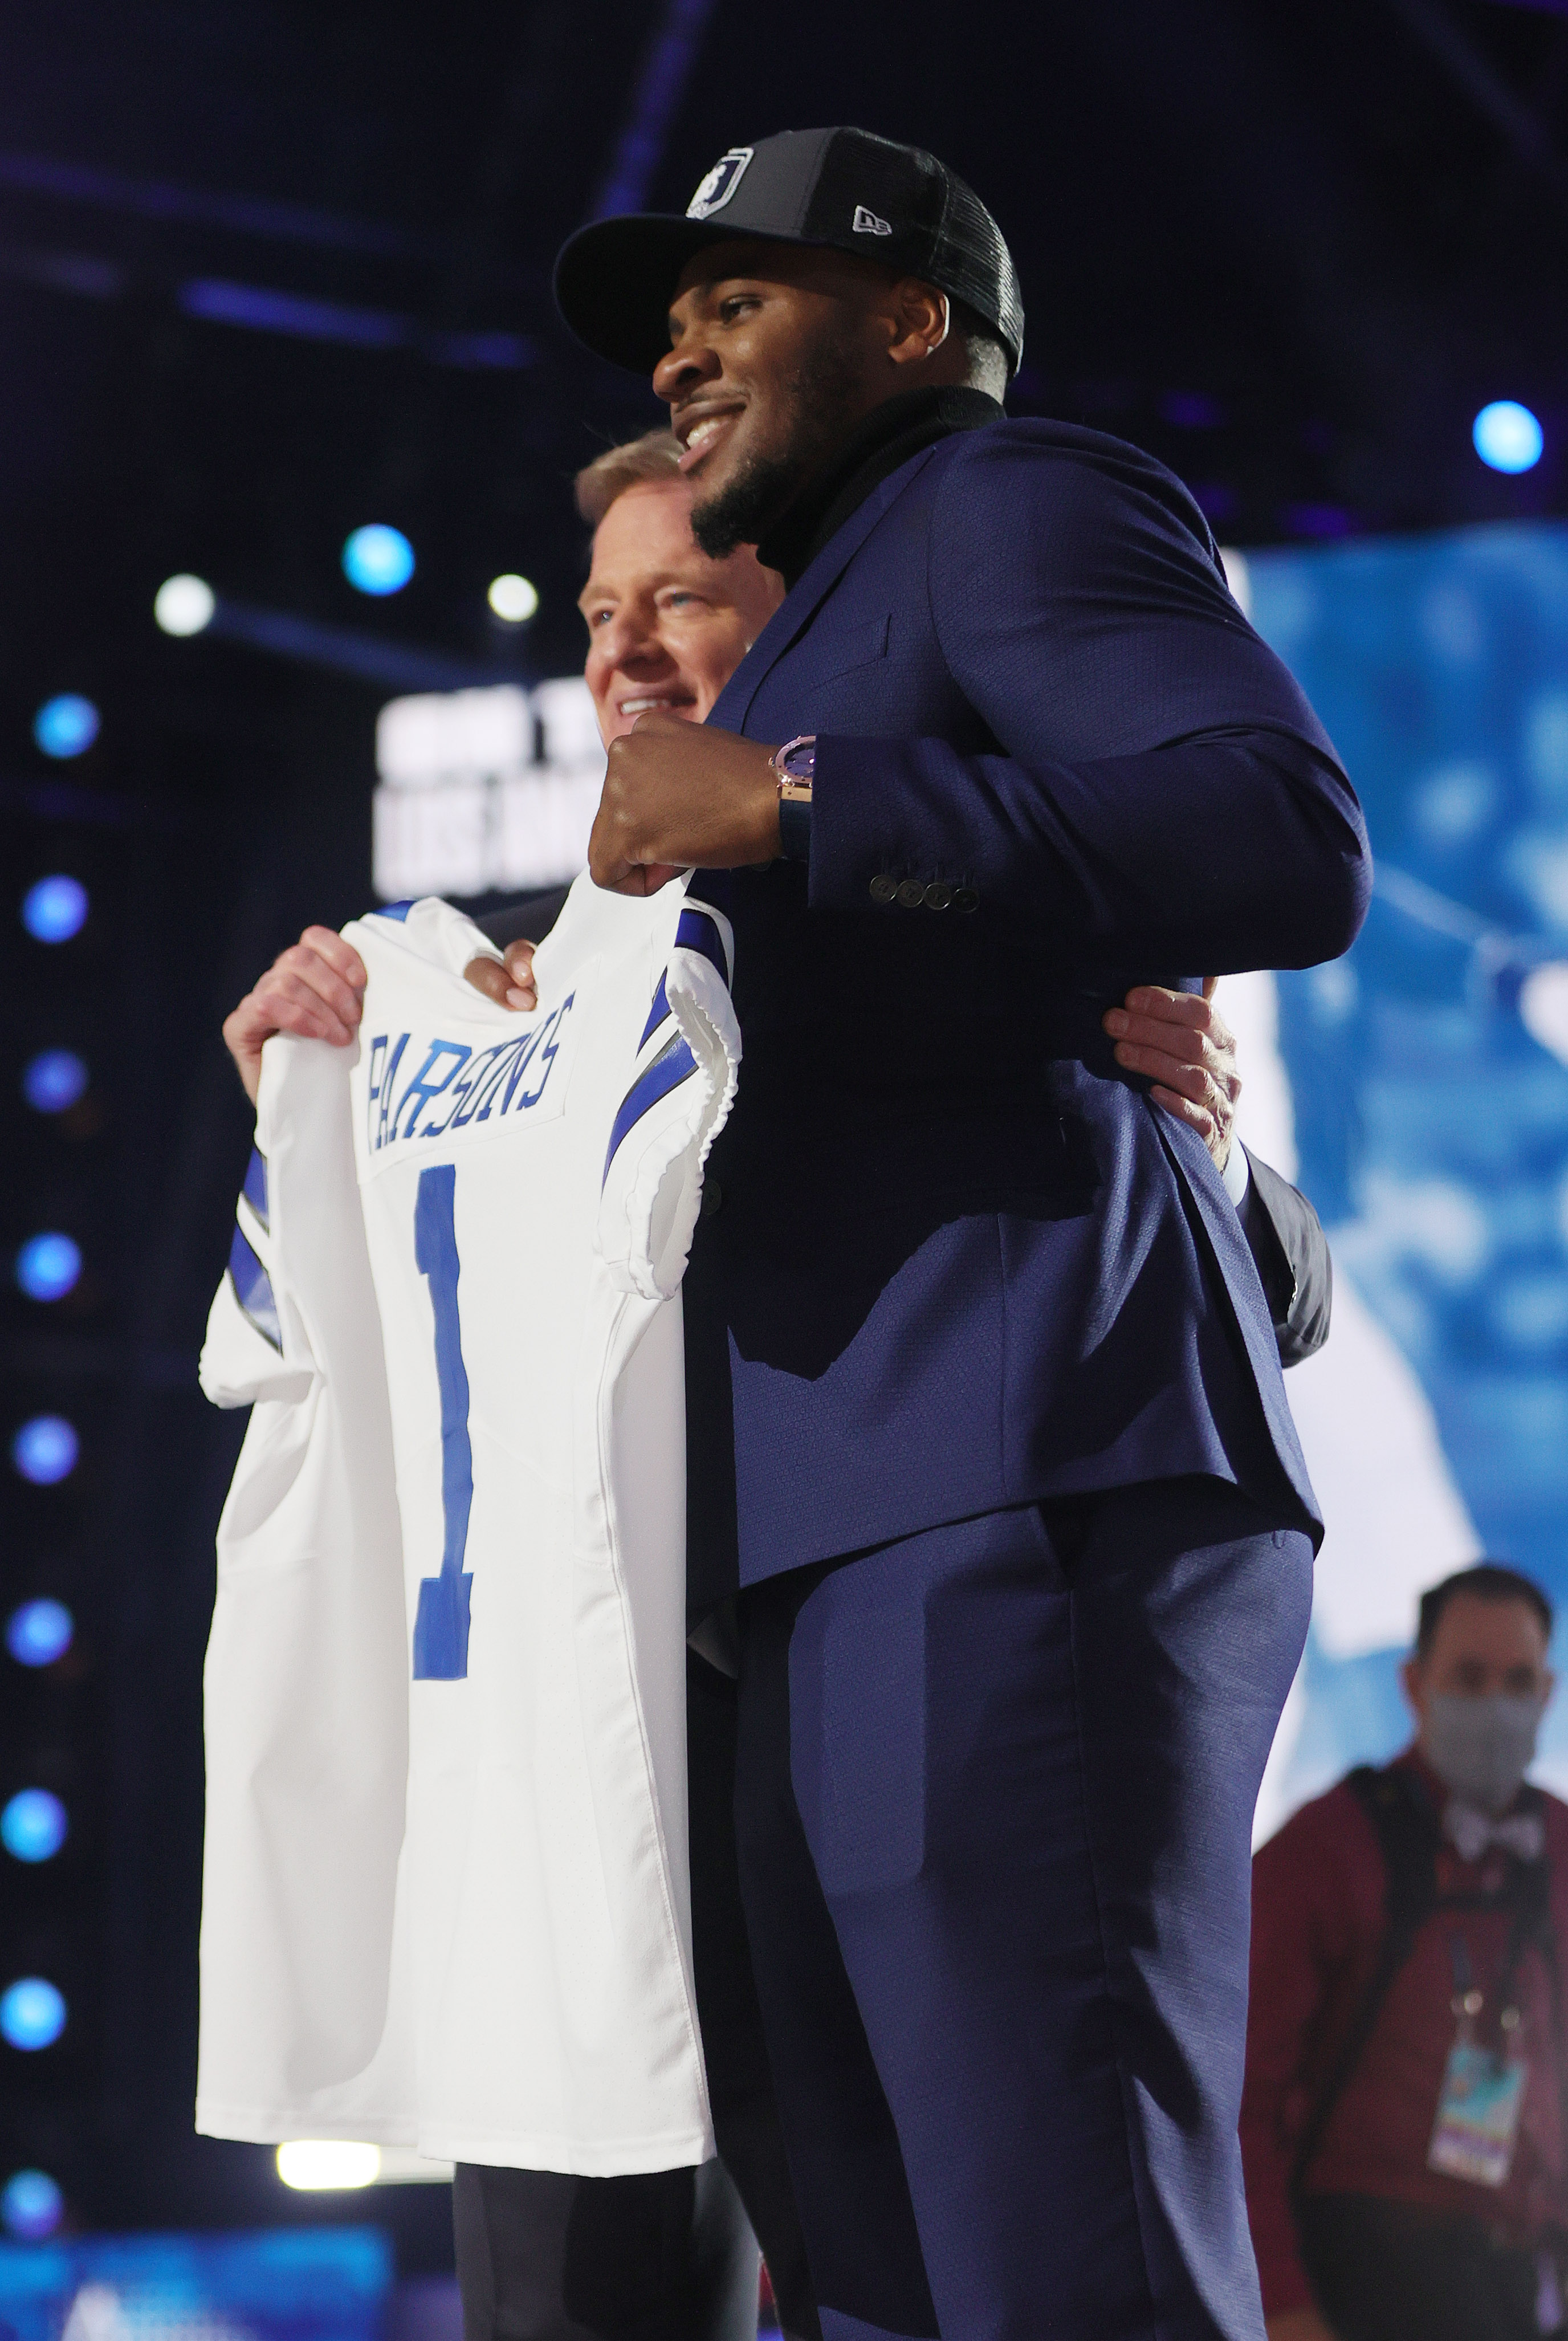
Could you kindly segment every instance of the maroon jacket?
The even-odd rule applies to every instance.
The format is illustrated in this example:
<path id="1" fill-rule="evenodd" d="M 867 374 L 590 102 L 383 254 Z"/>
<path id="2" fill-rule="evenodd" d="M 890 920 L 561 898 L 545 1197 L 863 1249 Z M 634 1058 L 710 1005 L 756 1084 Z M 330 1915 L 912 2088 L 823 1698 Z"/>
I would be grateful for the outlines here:
<path id="1" fill-rule="evenodd" d="M 1309 2304 L 1312 2297 L 1301 2262 L 1288 2195 L 1294 2156 L 1319 2089 L 1332 2071 L 1375 1967 L 1385 1927 L 1385 1868 L 1373 1826 L 1353 1791 L 1343 1782 L 1299 1811 L 1254 1858 L 1251 1996 L 1241 2137 L 1250 2221 L 1267 2316 Z M 1552 1977 L 1539 1950 L 1526 1952 L 1514 1987 L 1529 2076 L 1510 2179 L 1496 2190 L 1430 2171 L 1425 2164 L 1443 2069 L 1455 2033 L 1451 1935 L 1462 1934 L 1476 1984 L 1487 1996 L 1476 2029 L 1483 2042 L 1498 2038 L 1495 1986 L 1506 1955 L 1513 1911 L 1503 1909 L 1432 1915 L 1383 2002 L 1367 2047 L 1335 2106 L 1303 2183 L 1306 2192 L 1369 2195 L 1483 2220 L 1520 2245 L 1533 2245 L 1549 2224 L 1568 2226 L 1568 2194 L 1558 2080 L 1563 2045 L 1557 2036 Z M 1544 1798 L 1553 1932 L 1568 1952 L 1568 1806 Z M 1445 1845 L 1438 1858 L 1439 1892 L 1489 1891 L 1503 1881 L 1507 1858 L 1493 1852 L 1468 1865 Z M 1441 1811 L 1446 1791 L 1412 1751 L 1397 1761 L 1413 1768 Z"/>

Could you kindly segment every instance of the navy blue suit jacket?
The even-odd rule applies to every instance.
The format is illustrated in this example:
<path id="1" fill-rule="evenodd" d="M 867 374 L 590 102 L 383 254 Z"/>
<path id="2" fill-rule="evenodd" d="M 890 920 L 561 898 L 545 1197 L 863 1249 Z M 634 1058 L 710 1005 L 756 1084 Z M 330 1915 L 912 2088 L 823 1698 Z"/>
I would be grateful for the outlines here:
<path id="1" fill-rule="evenodd" d="M 1053 422 L 1003 421 L 927 447 L 876 487 L 797 580 L 708 719 L 766 742 L 818 734 L 810 863 L 710 875 L 734 921 L 744 1060 L 737 1106 L 709 1165 L 714 1211 L 700 1227 L 686 1290 L 694 1599 L 969 1514 L 1051 1496 L 1195 1472 L 1218 1474 L 1315 1530 L 1319 1517 L 1285 1400 L 1271 1313 L 1236 1216 L 1202 1141 L 1161 1113 L 1114 1064 L 1098 1019 L 1133 981 L 1316 962 L 1349 946 L 1371 887 L 1366 834 L 1352 789 L 1303 693 L 1230 599 L 1201 513 L 1175 478 L 1132 446 Z M 888 877 L 973 889 L 974 911 L 878 902 Z"/>

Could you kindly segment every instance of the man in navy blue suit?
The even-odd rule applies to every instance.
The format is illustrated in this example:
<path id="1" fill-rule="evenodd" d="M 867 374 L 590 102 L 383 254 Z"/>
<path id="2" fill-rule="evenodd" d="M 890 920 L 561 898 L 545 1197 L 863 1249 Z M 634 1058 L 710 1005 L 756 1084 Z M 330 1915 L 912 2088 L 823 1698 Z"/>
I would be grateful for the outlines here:
<path id="1" fill-rule="evenodd" d="M 752 541 L 790 589 L 701 730 L 650 714 L 613 748 L 590 862 L 600 883 L 644 892 L 694 862 L 715 874 L 734 925 L 745 1068 L 686 1285 L 692 1575 L 714 1602 L 733 1596 L 740 1659 L 737 1830 L 757 1983 L 825 2341 L 1261 2335 L 1235 2137 L 1244 2017 L 1250 1823 L 1263 1765 L 1304 1634 L 1318 1515 L 1284 1400 L 1268 1303 L 1208 1150 L 1119 1071 L 1100 1018 L 1131 982 L 1322 961 L 1349 945 L 1371 879 L 1360 809 L 1312 709 L 1228 596 L 1204 520 L 1178 481 L 1134 449 L 1069 425 L 1005 420 L 999 397 L 1023 351 L 1023 312 L 1006 244 L 974 193 L 929 154 L 842 129 L 734 147 L 704 177 L 686 217 L 602 221 L 569 242 L 556 269 L 563 314 L 591 348 L 654 374 L 700 490 L 693 526 L 708 553 Z"/>

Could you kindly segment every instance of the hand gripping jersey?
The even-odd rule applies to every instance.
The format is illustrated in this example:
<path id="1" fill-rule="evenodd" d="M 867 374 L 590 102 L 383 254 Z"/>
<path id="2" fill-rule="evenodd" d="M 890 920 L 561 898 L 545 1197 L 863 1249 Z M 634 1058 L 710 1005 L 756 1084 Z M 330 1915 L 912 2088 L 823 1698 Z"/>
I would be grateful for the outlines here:
<path id="1" fill-rule="evenodd" d="M 205 1677 L 208 1780 L 197 2127 L 250 2140 L 343 2136 L 416 2145 L 426 2156 L 600 2175 L 681 2166 L 713 2151 L 691 1977 L 684 1755 L 684 1443 L 680 1281 L 700 1201 L 702 1162 L 733 1099 L 741 1044 L 730 1003 L 728 923 L 673 884 L 647 901 L 602 892 L 583 878 L 536 958 L 539 1009 L 524 1017 L 494 1007 L 462 979 L 468 959 L 491 948 L 467 919 L 434 899 L 371 916 L 345 929 L 369 971 L 360 1040 L 352 1051 L 279 1037 L 265 1048 L 255 1153 L 202 1359 L 202 1387 L 220 1405 L 255 1408 L 219 1530 L 218 1592 Z"/>

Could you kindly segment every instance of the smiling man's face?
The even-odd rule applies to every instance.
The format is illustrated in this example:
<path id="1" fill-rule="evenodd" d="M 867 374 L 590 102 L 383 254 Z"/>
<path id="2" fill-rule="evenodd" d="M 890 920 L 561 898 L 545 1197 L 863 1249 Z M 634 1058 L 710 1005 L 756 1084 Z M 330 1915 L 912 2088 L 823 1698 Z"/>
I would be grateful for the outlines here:
<path id="1" fill-rule="evenodd" d="M 629 487 L 612 503 L 594 533 L 590 579 L 579 600 L 590 636 L 584 672 L 605 743 L 632 731 L 640 714 L 654 710 L 694 722 L 704 721 L 734 670 L 784 595 L 781 579 L 760 565 L 748 547 L 715 562 L 699 550 L 692 535 L 693 489 L 682 479 Z"/>
<path id="2" fill-rule="evenodd" d="M 828 249 L 739 240 L 705 248 L 688 263 L 678 282 L 670 312 L 671 351 L 653 374 L 654 389 L 670 403 L 672 426 L 686 449 L 680 467 L 697 491 L 692 523 L 699 544 L 716 556 L 757 539 L 833 454 L 856 423 L 895 390 L 909 386 L 910 368 L 893 354 L 906 347 L 909 326 L 899 282 L 877 265 Z M 924 368 L 920 378 L 935 383 L 949 368 Z"/>

